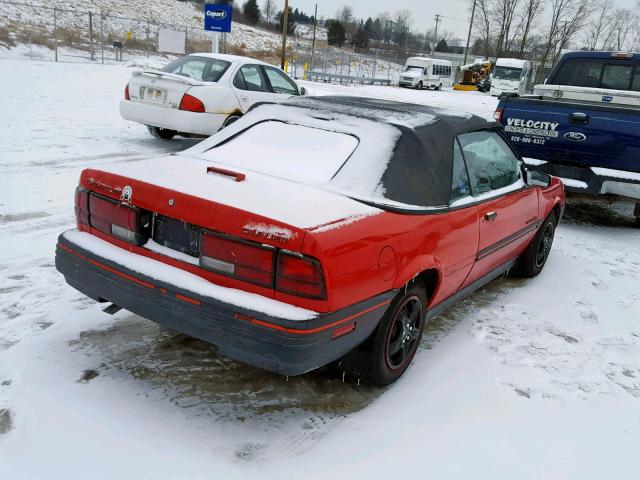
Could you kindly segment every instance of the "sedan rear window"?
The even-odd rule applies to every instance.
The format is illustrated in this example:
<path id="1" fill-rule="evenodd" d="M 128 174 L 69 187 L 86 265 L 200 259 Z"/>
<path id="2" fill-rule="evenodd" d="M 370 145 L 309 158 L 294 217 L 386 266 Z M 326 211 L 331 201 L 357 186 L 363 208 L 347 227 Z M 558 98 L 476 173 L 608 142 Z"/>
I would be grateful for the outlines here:
<path id="1" fill-rule="evenodd" d="M 351 135 L 310 127 L 275 121 L 265 121 L 256 124 L 222 144 L 206 151 L 199 155 L 202 158 L 224 164 L 306 183 L 321 184 L 328 183 L 358 146 L 358 139 Z"/>
<path id="2" fill-rule="evenodd" d="M 198 81 L 215 82 L 219 80 L 231 63 L 220 59 L 195 56 L 184 56 L 168 64 L 161 69 L 162 71 L 188 77 Z"/>

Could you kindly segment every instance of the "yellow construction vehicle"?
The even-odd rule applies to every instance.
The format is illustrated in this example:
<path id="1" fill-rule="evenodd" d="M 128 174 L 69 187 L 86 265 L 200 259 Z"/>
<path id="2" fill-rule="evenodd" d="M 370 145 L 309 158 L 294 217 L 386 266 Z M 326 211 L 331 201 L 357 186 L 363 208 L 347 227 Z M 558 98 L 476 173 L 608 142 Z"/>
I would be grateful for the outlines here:
<path id="1" fill-rule="evenodd" d="M 460 78 L 459 82 L 455 83 L 453 87 L 455 90 L 470 91 L 476 91 L 479 83 L 483 80 L 488 77 L 492 69 L 493 64 L 488 60 L 484 60 L 476 61 L 472 64 L 464 65 L 460 68 Z"/>

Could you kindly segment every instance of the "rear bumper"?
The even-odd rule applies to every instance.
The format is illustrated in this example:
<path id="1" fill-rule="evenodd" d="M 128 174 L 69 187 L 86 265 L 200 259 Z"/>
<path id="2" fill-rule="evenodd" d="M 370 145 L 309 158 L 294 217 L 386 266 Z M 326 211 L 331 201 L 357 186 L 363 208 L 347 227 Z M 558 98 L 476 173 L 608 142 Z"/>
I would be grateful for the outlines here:
<path id="1" fill-rule="evenodd" d="M 527 168 L 558 177 L 564 181 L 566 190 L 570 192 L 583 193 L 593 195 L 601 195 L 612 194 L 634 199 L 640 200 L 640 173 L 621 171 L 609 169 L 573 166 L 544 162 L 527 163 Z"/>
<path id="2" fill-rule="evenodd" d="M 62 234 L 59 238 L 56 254 L 56 267 L 64 276 L 69 285 L 99 302 L 111 302 L 136 314 L 172 329 L 215 345 L 222 355 L 267 370 L 284 375 L 298 375 L 327 364 L 343 356 L 365 340 L 375 329 L 396 292 L 390 291 L 335 312 L 320 314 L 310 320 L 294 320 L 279 318 L 235 305 L 214 297 L 192 292 L 183 285 L 165 282 L 125 266 L 127 255 L 136 255 L 124 250 L 115 258 L 99 255 L 71 241 Z M 155 260 L 148 259 L 150 272 L 154 271 Z M 345 331 L 350 332 L 341 336 L 335 334 Z M 236 297 L 239 291 L 233 290 Z"/>
<path id="3" fill-rule="evenodd" d="M 211 135 L 217 132 L 229 114 L 198 113 L 180 110 L 172 108 L 168 108 L 126 100 L 120 100 L 120 113 L 123 119 L 146 125 L 174 130 L 181 133 L 186 133 L 202 135 Z"/>

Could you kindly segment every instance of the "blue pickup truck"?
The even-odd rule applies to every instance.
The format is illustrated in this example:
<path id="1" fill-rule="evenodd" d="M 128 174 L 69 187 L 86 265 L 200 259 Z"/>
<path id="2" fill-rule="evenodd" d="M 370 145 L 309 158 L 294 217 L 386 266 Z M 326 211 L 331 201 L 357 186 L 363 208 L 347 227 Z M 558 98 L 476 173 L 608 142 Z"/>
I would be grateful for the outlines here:
<path id="1" fill-rule="evenodd" d="M 543 85 L 535 85 L 533 95 L 502 94 L 494 117 L 503 124 L 506 132 L 524 158 L 528 168 L 560 177 L 569 191 L 598 195 L 614 195 L 634 199 L 636 223 L 640 226 L 640 54 L 586 51 L 566 53 L 553 69 Z"/>

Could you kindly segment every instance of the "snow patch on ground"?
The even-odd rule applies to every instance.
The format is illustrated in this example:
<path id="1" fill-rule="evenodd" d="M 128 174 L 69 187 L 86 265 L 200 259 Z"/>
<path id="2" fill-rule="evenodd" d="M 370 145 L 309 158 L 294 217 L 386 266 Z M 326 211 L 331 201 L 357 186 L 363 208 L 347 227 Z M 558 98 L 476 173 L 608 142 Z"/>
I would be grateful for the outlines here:
<path id="1" fill-rule="evenodd" d="M 532 280 L 501 278 L 429 323 L 417 358 L 400 382 L 387 389 L 375 389 L 324 370 L 288 380 L 220 357 L 212 346 L 176 333 L 122 310 L 113 317 L 102 312 L 99 305 L 67 286 L 52 262 L 58 233 L 73 226 L 73 191 L 82 167 L 119 163 L 185 149 L 196 141 L 179 139 L 167 143 L 151 138 L 143 127 L 121 121 L 117 106 L 130 71 L 123 67 L 2 60 L 1 118 L 0 191 L 0 310 L 0 413 L 0 423 L 11 428 L 0 436 L 0 478 L 10 480 L 53 478 L 75 479 L 202 478 L 246 479 L 325 478 L 375 479 L 396 476 L 399 471 L 412 478 L 577 479 L 630 478 L 637 472 L 637 446 L 640 442 L 640 347 L 640 231 L 622 226 L 602 227 L 587 214 L 579 224 L 561 223 L 544 273 Z M 302 82 L 311 94 L 358 95 L 444 106 L 492 118 L 497 99 L 476 92 L 422 91 L 376 86 L 345 87 Z"/>

